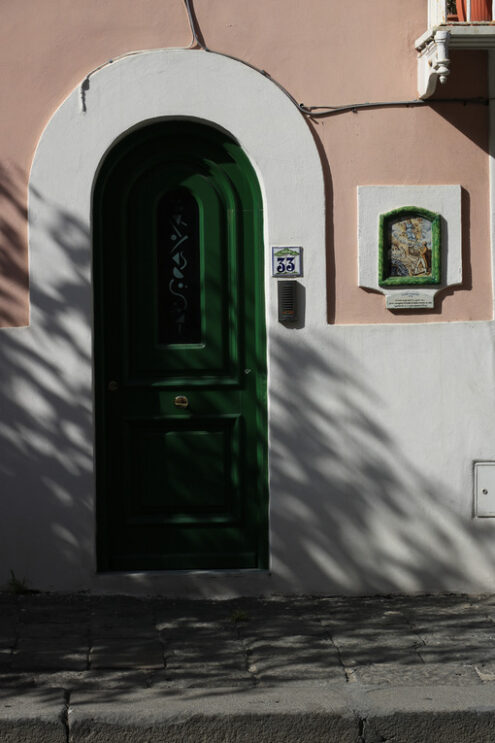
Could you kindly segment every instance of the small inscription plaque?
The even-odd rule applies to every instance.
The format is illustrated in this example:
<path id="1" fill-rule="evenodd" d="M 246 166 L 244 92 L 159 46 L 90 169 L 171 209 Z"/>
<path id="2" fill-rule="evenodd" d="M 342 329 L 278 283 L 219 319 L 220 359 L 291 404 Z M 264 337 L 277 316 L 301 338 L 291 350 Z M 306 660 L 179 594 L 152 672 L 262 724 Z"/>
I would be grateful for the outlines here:
<path id="1" fill-rule="evenodd" d="M 287 247 L 281 246 L 279 247 L 272 247 L 272 275 L 277 278 L 300 277 L 303 275 L 302 270 L 302 247 L 298 246 L 294 247 Z"/>
<path id="2" fill-rule="evenodd" d="M 411 309 L 434 308 L 434 294 L 430 293 L 414 291 L 389 294 L 386 298 L 386 309 Z"/>

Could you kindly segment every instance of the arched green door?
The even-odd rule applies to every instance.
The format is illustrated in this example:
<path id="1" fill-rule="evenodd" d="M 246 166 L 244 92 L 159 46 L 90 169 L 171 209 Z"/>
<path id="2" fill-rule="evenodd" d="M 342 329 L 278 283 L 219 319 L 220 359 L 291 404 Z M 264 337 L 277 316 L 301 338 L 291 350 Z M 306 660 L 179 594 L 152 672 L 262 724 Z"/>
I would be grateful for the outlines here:
<path id="1" fill-rule="evenodd" d="M 94 196 L 95 373 L 98 569 L 109 570 L 265 568 L 267 564 L 266 356 L 263 278 L 262 203 L 256 175 L 239 146 L 228 135 L 200 123 L 172 121 L 149 125 L 126 136 L 106 157 L 97 179 Z"/>

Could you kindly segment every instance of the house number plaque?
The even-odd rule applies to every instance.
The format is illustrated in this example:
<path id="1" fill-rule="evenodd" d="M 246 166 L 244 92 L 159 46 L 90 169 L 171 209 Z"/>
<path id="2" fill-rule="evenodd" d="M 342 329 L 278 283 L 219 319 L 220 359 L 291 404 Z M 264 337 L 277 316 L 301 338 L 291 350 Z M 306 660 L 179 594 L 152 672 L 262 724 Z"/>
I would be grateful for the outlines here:
<path id="1" fill-rule="evenodd" d="M 303 275 L 302 270 L 302 247 L 288 247 L 282 246 L 280 247 L 272 247 L 272 276 L 279 278 L 301 277 Z"/>

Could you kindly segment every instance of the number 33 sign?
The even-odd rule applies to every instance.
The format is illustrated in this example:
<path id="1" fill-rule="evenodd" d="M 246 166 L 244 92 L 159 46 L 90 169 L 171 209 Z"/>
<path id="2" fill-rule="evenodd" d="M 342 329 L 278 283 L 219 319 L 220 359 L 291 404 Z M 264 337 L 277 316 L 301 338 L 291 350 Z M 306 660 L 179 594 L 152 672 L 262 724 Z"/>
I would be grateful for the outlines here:
<path id="1" fill-rule="evenodd" d="M 272 275 L 276 277 L 297 277 L 302 276 L 302 247 L 272 247 Z"/>

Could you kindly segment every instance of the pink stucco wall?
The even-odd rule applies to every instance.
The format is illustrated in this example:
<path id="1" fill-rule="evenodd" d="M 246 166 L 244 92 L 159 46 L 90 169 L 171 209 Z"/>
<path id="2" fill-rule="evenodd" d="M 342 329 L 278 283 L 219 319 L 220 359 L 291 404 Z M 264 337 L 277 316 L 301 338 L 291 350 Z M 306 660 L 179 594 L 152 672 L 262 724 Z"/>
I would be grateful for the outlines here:
<path id="1" fill-rule="evenodd" d="M 330 322 L 345 323 L 415 322 L 491 319 L 492 313 L 488 189 L 488 108 L 446 102 L 417 108 L 382 109 L 342 114 L 311 124 L 324 161 L 328 193 L 328 315 Z M 26 203 L 28 173 L 37 141 L 54 110 L 87 73 L 107 60 L 137 49 L 187 46 L 191 38 L 183 0 L 85 0 L 81 4 L 66 0 L 22 0 L 2 6 L 2 42 L 0 46 L 0 97 L 2 104 L 0 128 L 0 326 L 21 325 L 28 323 Z M 197 17 L 209 48 L 230 54 L 266 71 L 306 105 L 335 105 L 365 101 L 409 99 L 417 97 L 415 40 L 426 28 L 427 0 L 375 0 L 305 0 L 194 0 Z M 371 184 L 437 184 L 460 183 L 463 187 L 464 287 L 446 292 L 434 312 L 390 313 L 385 310 L 383 297 L 357 287 L 356 186 Z M 487 95 L 486 61 L 482 52 L 461 52 L 454 57 L 451 80 L 439 94 L 447 97 Z"/>

